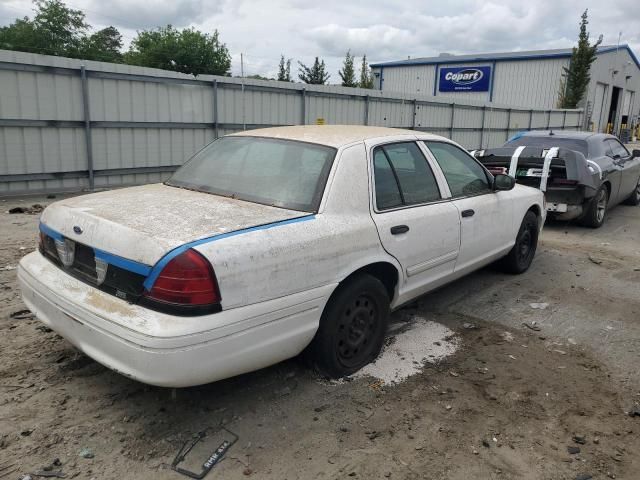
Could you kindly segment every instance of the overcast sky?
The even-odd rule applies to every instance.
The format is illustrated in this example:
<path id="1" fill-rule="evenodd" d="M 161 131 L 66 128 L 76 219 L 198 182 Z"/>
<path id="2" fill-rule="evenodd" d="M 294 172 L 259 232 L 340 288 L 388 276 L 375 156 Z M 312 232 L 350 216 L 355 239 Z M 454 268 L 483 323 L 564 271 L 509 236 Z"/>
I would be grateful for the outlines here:
<path id="1" fill-rule="evenodd" d="M 297 74 L 297 60 L 310 64 L 316 55 L 325 59 L 331 74 L 330 83 L 339 83 L 338 71 L 347 48 L 359 58 L 365 53 L 371 62 L 384 61 L 436 55 L 442 52 L 458 54 L 569 47 L 576 43 L 580 15 L 585 8 L 589 7 L 590 33 L 593 40 L 603 33 L 605 44 L 616 44 L 622 31 L 621 43 L 628 43 L 636 54 L 640 56 L 640 17 L 637 0 L 566 1 L 562 0 L 507 1 L 463 0 L 432 1 L 406 0 L 371 0 L 359 2 L 343 0 L 102 0 L 72 0 L 66 4 L 84 11 L 90 24 L 99 29 L 112 24 L 120 30 L 128 44 L 138 31 L 170 23 L 178 27 L 192 26 L 207 33 L 217 29 L 233 56 L 232 73 L 239 74 L 240 52 L 245 53 L 245 74 L 275 75 L 281 54 L 293 59 L 292 74 Z M 0 0 L 0 25 L 8 24 L 17 16 L 32 15 L 31 0 Z"/>

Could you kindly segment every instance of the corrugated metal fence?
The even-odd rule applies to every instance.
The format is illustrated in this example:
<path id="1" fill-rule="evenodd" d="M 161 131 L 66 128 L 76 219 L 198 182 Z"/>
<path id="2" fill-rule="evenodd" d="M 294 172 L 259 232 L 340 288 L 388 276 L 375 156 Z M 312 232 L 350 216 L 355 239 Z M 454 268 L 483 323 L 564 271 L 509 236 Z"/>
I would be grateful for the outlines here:
<path id="1" fill-rule="evenodd" d="M 215 138 L 239 130 L 279 125 L 312 124 L 323 118 L 327 124 L 358 124 L 408 128 L 446 136 L 471 149 L 499 145 L 515 132 L 525 129 L 577 129 L 581 124 L 582 110 L 529 110 L 470 102 L 458 103 L 426 96 L 418 97 L 380 91 L 209 76 L 195 77 L 161 70 L 0 50 L 0 195 L 50 191 L 72 191 L 161 181 L 200 148 Z"/>

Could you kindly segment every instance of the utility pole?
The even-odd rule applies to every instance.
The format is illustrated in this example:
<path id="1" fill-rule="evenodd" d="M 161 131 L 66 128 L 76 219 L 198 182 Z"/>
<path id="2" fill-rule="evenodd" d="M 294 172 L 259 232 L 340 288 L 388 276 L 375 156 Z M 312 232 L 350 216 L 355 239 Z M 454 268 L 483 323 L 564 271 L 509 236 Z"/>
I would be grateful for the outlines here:
<path id="1" fill-rule="evenodd" d="M 240 54 L 241 58 L 241 76 L 242 82 L 241 80 L 242 102 L 242 115 L 243 131 L 246 130 L 245 106 L 245 95 L 244 72 L 244 68 L 243 53 Z"/>

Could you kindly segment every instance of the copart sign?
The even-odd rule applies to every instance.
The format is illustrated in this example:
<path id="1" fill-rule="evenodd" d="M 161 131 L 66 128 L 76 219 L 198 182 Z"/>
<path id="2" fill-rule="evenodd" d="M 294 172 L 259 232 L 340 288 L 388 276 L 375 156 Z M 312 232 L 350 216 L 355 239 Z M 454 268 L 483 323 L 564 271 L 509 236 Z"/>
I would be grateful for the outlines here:
<path id="1" fill-rule="evenodd" d="M 439 83 L 439 92 L 445 92 L 467 91 L 484 92 L 489 91 L 491 76 L 491 66 L 481 66 L 479 67 L 462 67 L 440 68 Z"/>

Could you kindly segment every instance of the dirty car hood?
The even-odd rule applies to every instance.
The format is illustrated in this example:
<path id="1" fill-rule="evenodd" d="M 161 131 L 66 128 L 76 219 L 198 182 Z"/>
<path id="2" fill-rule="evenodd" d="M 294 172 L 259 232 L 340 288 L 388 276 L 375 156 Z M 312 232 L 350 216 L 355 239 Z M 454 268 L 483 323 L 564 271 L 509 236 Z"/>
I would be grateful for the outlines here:
<path id="1" fill-rule="evenodd" d="M 192 241 L 228 232 L 303 216 L 307 213 L 264 205 L 158 184 L 148 185 L 96 193 L 62 200 L 51 205 L 43 212 L 41 220 L 46 226 L 73 240 L 124 258 L 152 266 L 166 253 L 176 247 Z"/>

